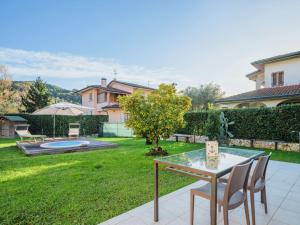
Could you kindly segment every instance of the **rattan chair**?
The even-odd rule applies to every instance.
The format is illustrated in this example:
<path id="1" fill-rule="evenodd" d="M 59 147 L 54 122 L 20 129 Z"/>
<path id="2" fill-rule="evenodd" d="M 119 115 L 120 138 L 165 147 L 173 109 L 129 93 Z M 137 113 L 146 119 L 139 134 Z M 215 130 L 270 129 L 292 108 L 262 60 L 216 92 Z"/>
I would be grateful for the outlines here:
<path id="1" fill-rule="evenodd" d="M 250 225 L 248 204 L 247 195 L 247 184 L 249 173 L 253 160 L 247 163 L 242 165 L 238 165 L 233 168 L 229 176 L 228 183 L 217 183 L 217 203 L 223 207 L 224 224 L 227 225 L 229 224 L 228 215 L 228 211 L 234 209 L 238 207 L 242 204 L 244 204 L 247 225 Z M 198 188 L 191 189 L 191 201 L 190 224 L 193 225 L 194 223 L 194 201 L 195 195 L 202 197 L 206 199 L 211 200 L 211 184 L 209 183 Z"/>
<path id="2" fill-rule="evenodd" d="M 254 170 L 253 174 L 252 174 L 250 180 L 249 178 L 248 188 L 250 192 L 251 208 L 252 220 L 252 224 L 254 225 L 256 224 L 255 219 L 255 209 L 254 194 L 258 192 L 261 192 L 261 201 L 264 205 L 266 215 L 268 212 L 267 206 L 266 187 L 266 172 L 268 164 L 270 158 L 272 153 L 268 154 L 270 155 L 260 157 Z"/>
<path id="3" fill-rule="evenodd" d="M 269 153 L 271 154 L 265 156 L 261 156 L 258 160 L 255 167 L 254 168 L 253 173 L 250 174 L 248 182 L 248 187 L 247 187 L 250 193 L 251 211 L 252 220 L 252 224 L 254 225 L 256 224 L 255 217 L 255 203 L 254 194 L 258 192 L 261 192 L 261 201 L 264 205 L 266 215 L 268 212 L 267 206 L 266 187 L 266 172 L 268 163 L 272 153 Z M 220 178 L 219 181 L 224 183 L 228 182 L 228 178 L 224 177 L 225 178 Z"/>

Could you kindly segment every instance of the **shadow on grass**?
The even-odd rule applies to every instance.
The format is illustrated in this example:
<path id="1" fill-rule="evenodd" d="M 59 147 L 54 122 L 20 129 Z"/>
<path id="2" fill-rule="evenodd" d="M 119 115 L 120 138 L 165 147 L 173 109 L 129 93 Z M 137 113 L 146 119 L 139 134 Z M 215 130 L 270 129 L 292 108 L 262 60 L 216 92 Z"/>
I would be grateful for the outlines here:
<path id="1" fill-rule="evenodd" d="M 17 169 L 14 168 L 13 170 L 5 170 L 1 172 L 0 181 L 0 182 L 4 182 L 26 177 L 37 175 L 41 173 L 46 172 L 51 169 L 60 168 L 70 166 L 72 166 L 79 163 L 81 161 L 70 161 L 72 162 L 59 163 L 52 165 L 45 165 L 35 166 L 25 167 Z"/>

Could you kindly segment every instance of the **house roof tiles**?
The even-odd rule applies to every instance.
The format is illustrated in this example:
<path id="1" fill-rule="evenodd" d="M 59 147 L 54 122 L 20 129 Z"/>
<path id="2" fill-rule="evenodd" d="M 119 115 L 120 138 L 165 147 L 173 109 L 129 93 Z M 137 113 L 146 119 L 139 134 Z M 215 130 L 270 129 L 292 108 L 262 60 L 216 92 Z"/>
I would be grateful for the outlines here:
<path id="1" fill-rule="evenodd" d="M 234 102 L 239 101 L 252 100 L 273 99 L 289 97 L 300 97 L 300 84 L 296 85 L 293 85 L 277 87 L 268 88 L 264 88 L 255 90 L 228 97 L 217 100 L 216 103 Z"/>
<path id="2" fill-rule="evenodd" d="M 100 85 L 92 85 L 88 86 L 84 88 L 77 91 L 78 93 L 86 91 L 90 89 L 96 88 L 105 91 L 112 93 L 121 94 L 129 94 L 131 93 L 123 90 L 122 90 L 110 87 L 103 87 Z"/>
<path id="3" fill-rule="evenodd" d="M 116 80 L 112 80 L 106 87 L 104 87 L 100 85 L 90 85 L 84 88 L 77 91 L 76 92 L 76 93 L 80 93 L 88 90 L 91 89 L 95 88 L 103 90 L 109 92 L 119 94 L 130 94 L 130 92 L 129 92 L 115 88 L 110 87 L 110 86 L 112 83 L 113 82 L 126 85 L 137 88 L 140 88 L 154 90 L 153 88 L 147 87 L 142 85 L 131 83 Z"/>
<path id="4" fill-rule="evenodd" d="M 113 82 L 114 82 L 126 85 L 133 87 L 147 89 L 154 90 L 154 88 L 152 88 L 145 86 L 137 84 L 125 82 L 116 80 L 112 80 L 109 84 L 109 85 Z"/>

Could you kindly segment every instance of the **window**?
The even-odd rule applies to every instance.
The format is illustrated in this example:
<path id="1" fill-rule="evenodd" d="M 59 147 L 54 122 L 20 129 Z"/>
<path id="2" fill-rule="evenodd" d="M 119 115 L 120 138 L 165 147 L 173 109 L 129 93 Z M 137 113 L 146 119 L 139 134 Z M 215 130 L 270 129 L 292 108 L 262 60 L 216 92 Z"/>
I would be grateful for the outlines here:
<path id="1" fill-rule="evenodd" d="M 283 86 L 284 84 L 284 76 L 283 72 L 279 72 L 278 75 L 278 85 Z"/>
<path id="2" fill-rule="evenodd" d="M 284 84 L 284 72 L 282 71 L 280 72 L 276 72 L 272 73 L 272 87 L 277 86 L 283 86 Z"/>
<path id="3" fill-rule="evenodd" d="M 93 93 L 91 91 L 89 94 L 89 101 L 92 101 L 93 99 Z"/>
<path id="4" fill-rule="evenodd" d="M 97 104 L 98 103 L 103 103 L 107 101 L 107 96 L 105 92 L 98 94 Z"/>

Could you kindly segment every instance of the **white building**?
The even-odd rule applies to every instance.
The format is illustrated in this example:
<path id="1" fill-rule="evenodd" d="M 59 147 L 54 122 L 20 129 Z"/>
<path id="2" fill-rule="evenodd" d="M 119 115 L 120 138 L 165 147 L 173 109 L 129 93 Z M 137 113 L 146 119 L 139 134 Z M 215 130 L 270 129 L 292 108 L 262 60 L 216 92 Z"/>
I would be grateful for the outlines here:
<path id="1" fill-rule="evenodd" d="M 286 104 L 300 103 L 300 51 L 277 56 L 256 61 L 251 63 L 257 70 L 245 76 L 256 83 L 256 90 L 232 96 L 220 99 L 215 102 L 219 104 L 224 108 L 232 108 L 255 107 L 271 107 Z"/>

